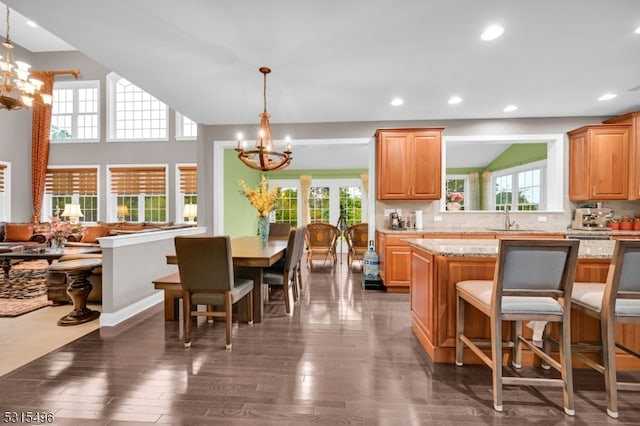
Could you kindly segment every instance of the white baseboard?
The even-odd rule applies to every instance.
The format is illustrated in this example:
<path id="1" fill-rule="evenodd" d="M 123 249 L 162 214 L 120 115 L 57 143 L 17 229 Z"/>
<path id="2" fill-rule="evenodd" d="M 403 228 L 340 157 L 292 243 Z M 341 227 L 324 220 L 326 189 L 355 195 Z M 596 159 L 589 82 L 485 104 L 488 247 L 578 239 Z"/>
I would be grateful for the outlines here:
<path id="1" fill-rule="evenodd" d="M 101 313 L 100 318 L 100 327 L 112 327 L 140 313 L 145 310 L 150 308 L 164 301 L 163 292 L 157 292 L 157 293 L 147 297 L 113 313 Z"/>

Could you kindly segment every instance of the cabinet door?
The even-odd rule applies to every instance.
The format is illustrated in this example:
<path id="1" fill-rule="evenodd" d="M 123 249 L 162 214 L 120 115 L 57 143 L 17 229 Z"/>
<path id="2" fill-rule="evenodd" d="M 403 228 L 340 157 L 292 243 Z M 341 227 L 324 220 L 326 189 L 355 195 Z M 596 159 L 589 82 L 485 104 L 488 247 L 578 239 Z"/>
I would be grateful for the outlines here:
<path id="1" fill-rule="evenodd" d="M 409 196 L 409 184 L 410 174 L 407 165 L 407 158 L 409 157 L 410 139 L 411 135 L 407 133 L 388 132 L 390 133 L 381 132 L 377 143 L 378 147 L 377 152 L 378 156 L 377 179 L 377 199 L 407 199 Z"/>
<path id="2" fill-rule="evenodd" d="M 590 170 L 589 174 L 591 187 L 591 199 L 610 199 L 615 200 L 628 199 L 628 184 L 629 146 L 628 129 L 620 129 L 601 128 L 590 130 L 589 145 L 589 164 Z"/>
<path id="3" fill-rule="evenodd" d="M 441 198 L 441 131 L 425 131 L 414 134 L 412 154 L 408 161 L 412 173 L 410 184 L 411 199 L 430 200 L 436 200 Z"/>
<path id="4" fill-rule="evenodd" d="M 385 279 L 384 284 L 389 292 L 406 292 L 409 290 L 411 275 L 411 251 L 409 245 L 401 246 L 391 246 L 387 245 L 385 249 Z"/>
<path id="5" fill-rule="evenodd" d="M 572 200 L 590 200 L 590 184 L 588 172 L 589 160 L 589 147 L 587 137 L 587 133 L 583 132 L 574 136 L 571 136 L 569 140 L 569 198 Z"/>

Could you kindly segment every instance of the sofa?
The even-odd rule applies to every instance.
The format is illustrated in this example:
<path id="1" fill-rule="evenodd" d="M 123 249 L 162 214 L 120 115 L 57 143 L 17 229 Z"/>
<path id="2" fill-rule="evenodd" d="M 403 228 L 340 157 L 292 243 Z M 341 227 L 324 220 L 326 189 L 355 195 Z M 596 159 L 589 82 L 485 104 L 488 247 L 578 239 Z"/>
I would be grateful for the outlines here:
<path id="1" fill-rule="evenodd" d="M 40 248 L 46 245 L 48 240 L 47 236 L 48 228 L 47 230 L 48 223 L 37 224 L 27 223 L 0 222 L 0 244 L 9 245 L 22 245 L 24 249 Z"/>
<path id="2" fill-rule="evenodd" d="M 192 225 L 176 225 L 172 222 L 159 223 L 147 222 L 140 223 L 134 222 L 99 222 L 95 225 L 90 225 L 83 228 L 81 234 L 72 236 L 68 239 L 67 246 L 73 246 L 77 247 L 88 246 L 99 246 L 98 239 L 103 237 L 119 235 L 126 235 L 134 233 L 147 232 L 160 230 L 173 229 L 184 227 L 189 227 Z"/>

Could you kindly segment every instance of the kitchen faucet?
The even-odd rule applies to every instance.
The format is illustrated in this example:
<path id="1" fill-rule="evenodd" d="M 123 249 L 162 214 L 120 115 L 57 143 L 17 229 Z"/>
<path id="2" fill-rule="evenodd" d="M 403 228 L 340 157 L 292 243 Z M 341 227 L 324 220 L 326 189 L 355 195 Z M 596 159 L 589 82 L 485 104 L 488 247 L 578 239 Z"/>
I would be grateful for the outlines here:
<path id="1" fill-rule="evenodd" d="M 505 218 L 504 229 L 507 230 L 511 230 L 511 228 L 515 223 L 515 221 L 511 222 L 510 220 L 510 216 L 509 212 L 510 210 L 510 206 L 509 204 L 505 204 L 504 213 L 505 211 Z"/>

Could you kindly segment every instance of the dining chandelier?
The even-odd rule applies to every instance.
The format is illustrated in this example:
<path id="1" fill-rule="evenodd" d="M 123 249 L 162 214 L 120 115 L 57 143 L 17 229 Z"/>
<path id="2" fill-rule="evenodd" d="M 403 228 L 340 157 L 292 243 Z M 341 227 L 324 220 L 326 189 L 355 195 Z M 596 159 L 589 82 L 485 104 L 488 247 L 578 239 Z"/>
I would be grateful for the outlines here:
<path id="1" fill-rule="evenodd" d="M 47 94 L 40 93 L 43 82 L 30 76 L 29 69 L 30 65 L 21 61 L 13 61 L 12 56 L 12 51 L 13 47 L 10 37 L 10 10 L 7 5 L 6 12 L 6 35 L 3 43 L 4 49 L 4 56 L 0 55 L 0 109 L 14 110 L 32 107 L 34 101 L 37 95 L 42 102 L 49 105 L 52 101 L 52 96 Z"/>
<path id="2" fill-rule="evenodd" d="M 248 149 L 240 133 L 237 138 L 237 146 L 238 158 L 247 166 L 255 170 L 268 171 L 281 169 L 286 167 L 290 164 L 291 158 L 291 147 L 289 138 L 287 135 L 285 150 L 281 152 L 277 151 L 273 140 L 269 121 L 270 115 L 267 111 L 266 78 L 271 71 L 269 67 L 262 67 L 258 70 L 263 74 L 264 84 L 264 112 L 258 115 L 261 119 L 259 133 L 255 146 L 251 149 Z"/>

